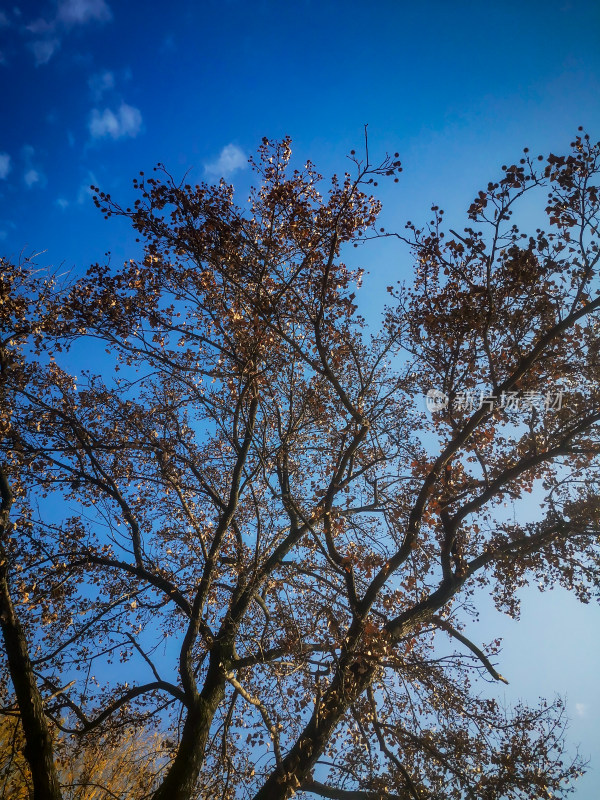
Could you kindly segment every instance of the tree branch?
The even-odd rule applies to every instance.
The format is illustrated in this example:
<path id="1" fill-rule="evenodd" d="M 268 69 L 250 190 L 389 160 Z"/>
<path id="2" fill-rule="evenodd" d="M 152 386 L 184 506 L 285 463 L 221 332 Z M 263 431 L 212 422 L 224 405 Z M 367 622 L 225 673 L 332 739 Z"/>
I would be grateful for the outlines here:
<path id="1" fill-rule="evenodd" d="M 312 779 L 303 783 L 300 788 L 301 791 L 313 793 L 332 800 L 412 800 L 413 796 L 407 793 L 400 795 L 392 793 L 379 791 L 357 790 L 349 790 L 331 786 Z"/>
<path id="2" fill-rule="evenodd" d="M 508 680 L 498 673 L 483 652 L 472 642 L 466 637 L 454 628 L 449 622 L 438 616 L 434 615 L 431 620 L 467 647 L 483 664 L 491 676 L 496 680 L 508 684 Z"/>

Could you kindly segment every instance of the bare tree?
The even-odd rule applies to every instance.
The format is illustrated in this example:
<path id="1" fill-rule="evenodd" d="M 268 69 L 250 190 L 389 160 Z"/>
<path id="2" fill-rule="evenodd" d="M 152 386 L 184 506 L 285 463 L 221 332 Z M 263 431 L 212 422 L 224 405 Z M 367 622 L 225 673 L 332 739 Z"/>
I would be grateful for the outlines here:
<path id="1" fill-rule="evenodd" d="M 19 526 L 19 560 L 6 511 L 5 546 L 21 569 L 17 592 L 30 598 L 23 614 L 47 716 L 62 730 L 84 736 L 113 735 L 142 721 L 171 729 L 154 800 L 212 797 L 275 800 L 299 793 L 344 799 L 541 798 L 564 793 L 582 765 L 565 757 L 561 702 L 508 710 L 472 689 L 474 678 L 504 681 L 493 662 L 498 646 L 470 642 L 463 630 L 474 591 L 488 586 L 500 608 L 518 614 L 516 591 L 532 579 L 561 584 L 587 602 L 598 579 L 598 214 L 599 147 L 581 135 L 566 158 L 552 155 L 538 166 L 527 153 L 476 197 L 463 233 L 443 232 L 443 212 L 434 206 L 431 225 L 402 234 L 415 256 L 415 282 L 408 288 L 390 287 L 391 302 L 381 328 L 371 335 L 354 302 L 362 274 L 342 263 L 344 248 L 383 233 L 375 227 L 380 204 L 368 194 L 370 185 L 401 170 L 397 155 L 376 166 L 351 154 L 353 173 L 332 181 L 325 197 L 314 167 L 290 170 L 290 142 L 263 142 L 253 166 L 260 180 L 247 213 L 234 206 L 232 187 L 178 185 L 164 169 L 135 181 L 140 198 L 128 209 L 97 189 L 97 202 L 105 214 L 129 217 L 144 244 L 144 256 L 117 269 L 99 264 L 51 306 L 52 342 L 74 343 L 73 355 L 103 342 L 120 373 L 87 374 L 76 384 L 52 359 L 29 356 L 20 379 L 3 378 L 11 397 L 4 445 L 6 481 L 18 482 L 28 524 Z M 510 217 L 524 195 L 547 192 L 548 230 L 522 235 Z M 499 511 L 507 500 L 526 503 L 530 493 L 539 507 L 536 522 L 507 522 Z M 77 513 L 48 514 L 34 505 L 42 494 L 63 496 Z M 122 661 L 120 682 L 104 666 L 115 656 Z M 421 399 L 429 390 L 433 412 L 425 412 Z"/>

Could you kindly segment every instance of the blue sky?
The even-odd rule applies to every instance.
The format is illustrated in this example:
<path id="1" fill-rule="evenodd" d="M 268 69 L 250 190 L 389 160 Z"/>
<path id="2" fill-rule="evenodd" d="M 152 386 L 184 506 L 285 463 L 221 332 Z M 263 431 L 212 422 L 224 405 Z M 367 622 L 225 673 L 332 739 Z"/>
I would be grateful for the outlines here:
<path id="1" fill-rule="evenodd" d="M 90 182 L 128 202 L 134 175 L 162 160 L 176 177 L 188 171 L 192 182 L 226 176 L 240 189 L 242 206 L 249 177 L 245 161 L 264 135 L 274 139 L 290 133 L 298 159 L 311 158 L 324 173 L 345 169 L 345 153 L 362 144 L 363 124 L 368 123 L 372 156 L 399 151 L 405 170 L 398 185 L 382 188 L 385 224 L 401 228 L 406 220 L 426 220 L 432 201 L 445 208 L 450 223 L 458 219 L 478 189 L 497 175 L 500 164 L 517 157 L 524 145 L 539 153 L 565 150 L 579 125 L 600 139 L 600 4 L 593 2 L 376 2 L 299 0 L 295 4 L 236 0 L 170 3 L 132 0 L 35 0 L 3 4 L 0 14 L 0 95 L 4 121 L 0 129 L 0 252 L 10 257 L 44 251 L 38 262 L 82 271 L 110 250 L 116 262 L 135 255 L 132 233 L 118 221 L 105 222 L 90 200 Z M 598 608 L 581 608 L 561 592 L 527 595 L 520 624 L 486 611 L 474 636 L 485 642 L 500 634 L 506 637 L 500 671 L 511 679 L 506 698 L 535 700 L 538 694 L 568 693 L 572 741 L 582 743 L 582 753 L 595 756 L 596 772 L 582 780 L 576 799 L 596 800 L 600 778 L 600 744 L 594 724 L 600 712 L 600 700 L 595 667 L 600 660 Z M 391 277 L 410 278 L 409 258 L 393 244 L 381 242 L 359 254 L 372 273 L 364 288 L 366 302 L 374 309 Z"/>

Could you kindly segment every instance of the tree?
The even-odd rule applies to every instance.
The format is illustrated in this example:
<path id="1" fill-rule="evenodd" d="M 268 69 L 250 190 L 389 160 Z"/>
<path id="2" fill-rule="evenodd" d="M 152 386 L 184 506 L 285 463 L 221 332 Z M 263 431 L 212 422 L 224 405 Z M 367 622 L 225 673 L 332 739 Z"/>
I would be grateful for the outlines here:
<path id="1" fill-rule="evenodd" d="M 34 338 L 37 342 L 47 323 L 46 305 L 53 288 L 52 282 L 44 282 L 43 288 L 35 287 L 32 275 L 26 268 L 13 269 L 4 260 L 0 288 L 2 335 L 0 346 L 0 430 L 3 458 L 0 464 L 0 624 L 4 645 L 4 654 L 14 689 L 26 743 L 24 752 L 29 762 L 35 797 L 59 800 L 60 790 L 53 752 L 51 732 L 44 713 L 44 707 L 30 655 L 26 632 L 14 598 L 14 589 L 10 583 L 15 571 L 24 569 L 19 554 L 20 538 L 29 521 L 30 508 L 27 503 L 27 488 L 21 481 L 20 436 L 13 422 L 14 398 L 27 385 L 28 367 L 19 346 L 25 338 Z M 22 507 L 17 506 L 16 521 L 12 519 L 16 500 L 23 496 Z M 21 595 L 25 604 L 28 598 L 26 593 Z M 27 309 L 34 321 L 27 320 Z"/>
<path id="2" fill-rule="evenodd" d="M 70 737 L 56 737 L 53 743 L 56 756 L 58 777 L 66 797 L 76 800 L 103 800 L 108 797 L 139 797 L 147 794 L 149 774 L 159 771 L 158 762 L 162 743 L 153 739 L 145 739 L 141 731 L 130 730 L 117 744 L 98 742 L 91 747 L 89 741 L 85 744 Z M 18 716 L 6 716 L 0 718 L 0 800 L 30 800 L 33 788 L 29 766 L 23 752 L 25 744 L 22 727 Z"/>
<path id="3" fill-rule="evenodd" d="M 131 209 L 96 189 L 101 211 L 130 219 L 144 245 L 144 256 L 117 269 L 103 264 L 44 303 L 44 313 L 4 312 L 3 359 L 22 366 L 3 369 L 5 483 L 17 499 L 5 514 L 5 561 L 34 672 L 24 699 L 37 694 L 51 725 L 80 737 L 115 736 L 137 724 L 155 724 L 168 736 L 163 773 L 147 782 L 155 800 L 246 797 L 261 800 L 313 795 L 344 800 L 409 800 L 539 798 L 564 795 L 582 765 L 565 757 L 562 703 L 508 709 L 471 687 L 475 679 L 504 680 L 492 662 L 499 643 L 483 646 L 467 639 L 463 626 L 481 591 L 491 591 L 499 607 L 518 615 L 518 589 L 533 579 L 564 585 L 586 603 L 598 584 L 598 364 L 600 292 L 597 287 L 599 146 L 581 134 L 566 157 L 551 155 L 538 167 L 528 153 L 474 199 L 464 233 L 443 232 L 443 212 L 434 205 L 432 223 L 399 236 L 411 247 L 417 267 L 412 287 L 393 287 L 382 327 L 372 335 L 354 300 L 363 275 L 340 260 L 348 245 L 390 234 L 375 228 L 380 204 L 367 192 L 379 179 L 401 170 L 397 155 L 376 166 L 351 154 L 354 173 L 333 181 L 325 198 L 312 163 L 292 172 L 290 142 L 263 142 L 253 166 L 260 180 L 247 213 L 234 206 L 232 186 L 180 185 L 162 168 L 133 182 L 140 195 Z M 523 197 L 545 189 L 548 230 L 523 235 L 510 218 Z M 106 347 L 103 376 L 85 372 L 77 384 L 57 363 L 62 348 L 89 355 L 98 341 Z M 507 520 L 500 509 L 507 500 L 537 508 L 534 522 Z M 76 513 L 48 509 L 48 501 L 58 496 Z M 38 718 L 30 732 L 23 725 L 28 747 L 44 727 Z M 418 399 L 429 392 L 434 410 L 427 414 Z M 118 677 L 107 663 L 120 658 Z"/>

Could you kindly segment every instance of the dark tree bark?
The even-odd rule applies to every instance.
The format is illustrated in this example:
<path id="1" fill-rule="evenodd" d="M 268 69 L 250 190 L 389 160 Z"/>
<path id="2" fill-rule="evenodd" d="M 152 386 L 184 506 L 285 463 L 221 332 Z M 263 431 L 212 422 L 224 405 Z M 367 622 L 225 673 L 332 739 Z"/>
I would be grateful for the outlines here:
<path id="1" fill-rule="evenodd" d="M 3 543 L 8 530 L 9 516 L 13 498 L 5 472 L 0 466 L 0 492 L 2 499 L 0 515 L 0 556 L 2 560 L 0 567 L 0 622 L 9 669 L 15 692 L 26 742 L 24 754 L 30 767 L 34 793 L 33 800 L 63 800 L 53 755 L 52 740 L 45 717 L 43 703 L 31 664 L 25 632 L 16 613 L 10 591 L 7 555 Z"/>
<path id="2" fill-rule="evenodd" d="M 190 704 L 185 721 L 177 754 L 164 780 L 153 796 L 153 800 L 189 800 L 193 793 L 204 761 L 206 745 L 215 713 L 225 694 L 225 677 L 220 661 L 220 654 L 218 649 L 211 655 L 211 662 L 202 691 L 194 697 Z"/>

